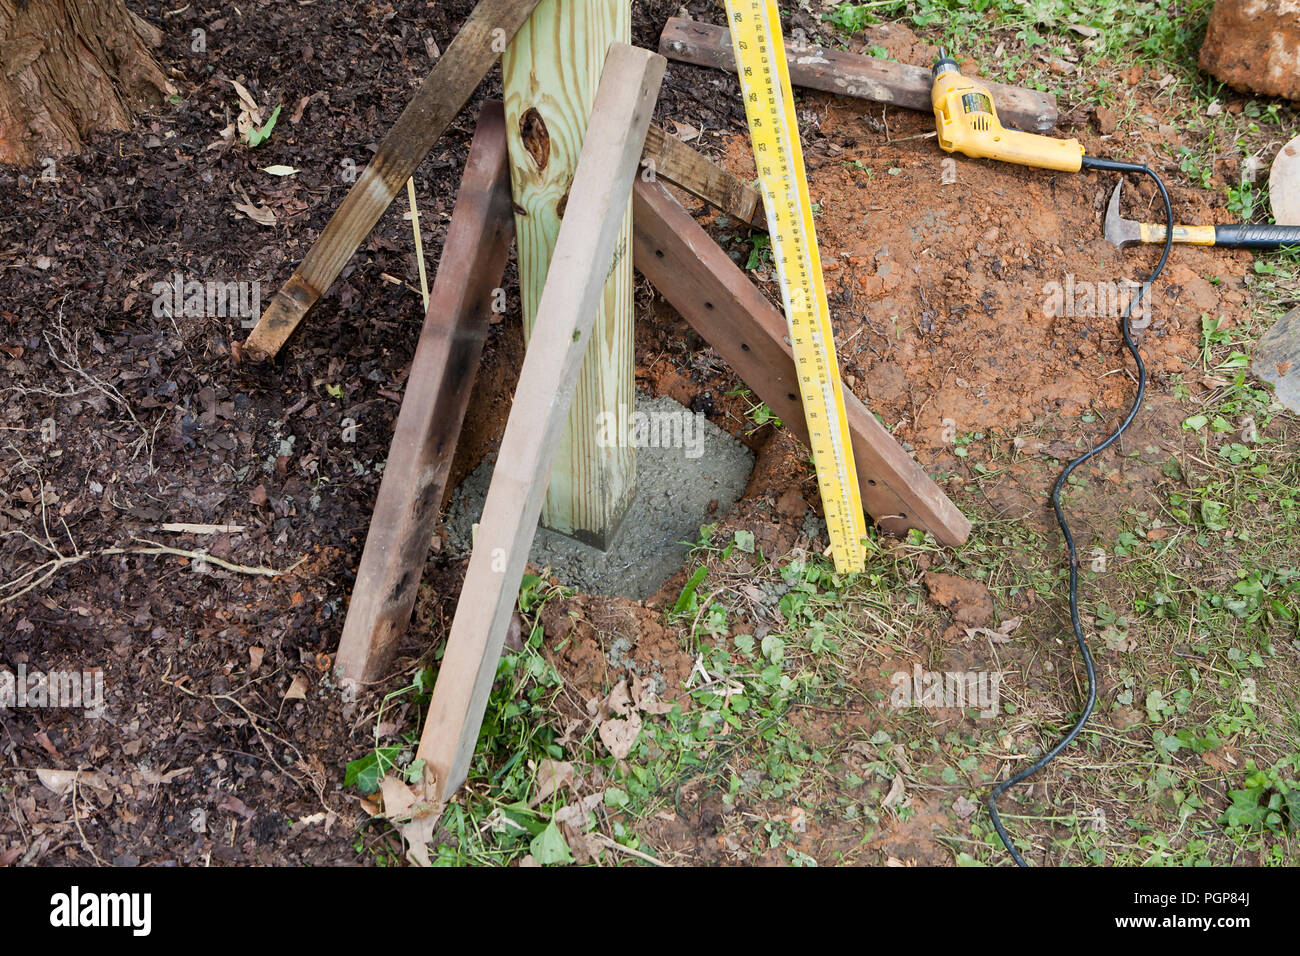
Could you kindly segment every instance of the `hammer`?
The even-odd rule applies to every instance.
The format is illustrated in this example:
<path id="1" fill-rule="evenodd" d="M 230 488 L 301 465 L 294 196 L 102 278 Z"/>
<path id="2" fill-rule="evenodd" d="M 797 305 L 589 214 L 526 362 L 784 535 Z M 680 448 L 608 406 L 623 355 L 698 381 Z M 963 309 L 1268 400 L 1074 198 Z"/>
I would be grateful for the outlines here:
<path id="1" fill-rule="evenodd" d="M 1300 226 L 1239 224 L 1212 226 L 1174 226 L 1173 243 L 1236 248 L 1271 249 L 1300 244 Z M 1151 244 L 1165 242 L 1165 226 L 1125 219 L 1120 215 L 1120 201 L 1123 179 L 1114 188 L 1108 205 L 1104 227 L 1104 238 L 1121 249 L 1137 243 Z"/>

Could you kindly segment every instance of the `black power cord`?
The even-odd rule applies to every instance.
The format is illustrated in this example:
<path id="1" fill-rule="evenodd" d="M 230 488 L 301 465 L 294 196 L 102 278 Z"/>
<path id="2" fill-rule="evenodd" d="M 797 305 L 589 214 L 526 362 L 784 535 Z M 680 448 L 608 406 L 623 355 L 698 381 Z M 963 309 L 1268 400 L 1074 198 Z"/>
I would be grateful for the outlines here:
<path id="1" fill-rule="evenodd" d="M 1148 175 L 1155 182 L 1163 201 L 1166 225 L 1166 233 L 1162 254 L 1157 264 L 1136 295 L 1131 298 L 1122 316 L 1121 329 L 1124 341 L 1137 366 L 1137 392 L 1128 413 L 1116 430 L 1106 439 L 1066 465 L 1054 485 L 1051 500 L 1057 522 L 1065 540 L 1069 558 L 1069 605 L 1075 638 L 1086 669 L 1088 681 L 1088 697 L 1081 715 L 1067 734 L 1049 751 L 1031 765 L 993 788 L 987 800 L 991 820 L 1006 849 L 1019 867 L 1028 866 L 1014 846 L 999 817 L 996 801 L 1002 793 L 1041 770 L 1077 737 L 1091 715 L 1097 699 L 1097 679 L 1093 660 L 1082 630 L 1078 606 L 1078 556 L 1073 536 L 1062 508 L 1061 493 L 1071 474 L 1080 466 L 1106 450 L 1128 429 L 1142 405 L 1147 379 L 1145 366 L 1131 334 L 1130 317 L 1137 303 L 1149 296 L 1151 288 L 1164 269 L 1171 250 L 1174 222 L 1170 197 L 1160 177 L 1145 164 L 1134 164 L 1083 156 L 1082 168 L 1123 173 L 1133 172 Z"/>

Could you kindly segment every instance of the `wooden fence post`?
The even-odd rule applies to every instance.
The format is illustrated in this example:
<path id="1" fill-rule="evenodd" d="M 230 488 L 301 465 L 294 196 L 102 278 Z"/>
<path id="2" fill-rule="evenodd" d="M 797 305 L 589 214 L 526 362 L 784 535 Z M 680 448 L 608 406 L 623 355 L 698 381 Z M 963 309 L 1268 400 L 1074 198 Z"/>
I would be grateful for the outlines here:
<path id="1" fill-rule="evenodd" d="M 577 186 L 556 245 L 554 260 L 539 303 L 534 340 L 525 357 L 456 612 L 417 753 L 426 763 L 426 785 L 432 778 L 436 798 L 445 801 L 466 779 L 540 514 L 546 481 L 575 391 L 610 268 L 617 261 L 619 234 L 663 75 L 666 60 L 653 53 L 616 42 L 610 50 L 576 172 Z"/>
<path id="2" fill-rule="evenodd" d="M 502 62 L 525 339 L 531 340 L 534 321 L 564 213 L 607 51 L 613 42 L 630 43 L 630 0 L 543 0 L 505 51 Z M 541 521 L 544 526 L 604 550 L 610 546 L 635 492 L 635 451 L 603 440 L 602 415 L 627 415 L 634 404 L 633 315 L 633 270 L 631 252 L 631 214 L 629 205 L 569 419 L 552 471 Z"/>

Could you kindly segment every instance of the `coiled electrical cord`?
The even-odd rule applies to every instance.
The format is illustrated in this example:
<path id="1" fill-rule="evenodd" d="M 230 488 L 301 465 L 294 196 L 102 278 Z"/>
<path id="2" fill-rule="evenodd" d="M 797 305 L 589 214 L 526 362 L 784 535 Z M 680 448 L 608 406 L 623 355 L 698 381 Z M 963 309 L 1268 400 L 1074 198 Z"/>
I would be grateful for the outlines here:
<path id="1" fill-rule="evenodd" d="M 1027 866 L 1001 822 L 996 805 L 997 798 L 1011 787 L 1027 779 L 1042 769 L 1076 738 L 1093 712 L 1097 696 L 1097 679 L 1093 660 L 1081 626 L 1078 604 L 1078 556 L 1073 536 L 1061 505 L 1061 493 L 1071 474 L 1080 466 L 1107 449 L 1128 429 L 1142 405 L 1147 381 L 1146 369 L 1131 333 L 1130 319 L 1135 305 L 1149 295 L 1151 288 L 1164 269 L 1171 251 L 1174 222 L 1170 197 L 1160 177 L 1145 164 L 1136 164 L 1083 156 L 1082 168 L 1123 173 L 1133 172 L 1148 175 L 1155 182 L 1163 201 L 1166 225 L 1166 235 L 1159 261 L 1136 295 L 1129 302 L 1122 316 L 1121 328 L 1124 341 L 1137 366 L 1137 392 L 1128 413 L 1117 429 L 1105 440 L 1066 465 L 1054 485 L 1051 500 L 1057 522 L 1065 540 L 1069 558 L 1069 599 L 1071 619 L 1076 641 L 1086 669 L 1088 681 L 1088 698 L 1080 717 L 1063 739 L 1033 764 L 993 788 L 988 797 L 987 804 L 992 822 L 1005 847 L 1018 866 Z"/>

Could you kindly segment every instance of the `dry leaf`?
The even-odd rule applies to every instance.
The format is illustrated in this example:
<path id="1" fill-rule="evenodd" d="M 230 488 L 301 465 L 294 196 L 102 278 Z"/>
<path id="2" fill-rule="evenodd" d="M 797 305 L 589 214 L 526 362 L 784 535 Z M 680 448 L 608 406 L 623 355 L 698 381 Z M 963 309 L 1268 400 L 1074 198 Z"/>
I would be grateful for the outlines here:
<path id="1" fill-rule="evenodd" d="M 437 828 L 440 814 L 430 814 L 414 817 L 411 821 L 398 828 L 408 847 L 408 858 L 413 864 L 424 867 L 430 867 L 432 863 L 428 850 Z"/>
<path id="2" fill-rule="evenodd" d="M 631 696 L 637 708 L 646 713 L 653 715 L 659 715 L 666 714 L 672 711 L 674 704 L 667 702 L 661 701 L 654 689 L 654 682 L 652 678 L 633 677 Z"/>
<path id="3" fill-rule="evenodd" d="M 603 845 L 595 837 L 587 835 L 579 828 L 563 823 L 560 826 L 562 836 L 568 846 L 576 864 L 585 865 L 597 856 Z"/>
<path id="4" fill-rule="evenodd" d="M 235 89 L 239 98 L 242 108 L 248 111 L 255 119 L 260 126 L 261 123 L 261 117 L 259 108 L 255 100 L 247 89 L 237 81 L 228 80 Z"/>
<path id="5" fill-rule="evenodd" d="M 408 860 L 417 865 L 430 867 L 431 861 L 428 850 L 442 815 L 443 806 L 434 796 L 434 782 L 427 766 L 424 775 L 419 783 L 410 787 L 396 780 L 396 785 L 385 789 L 385 815 L 392 821 L 388 792 L 392 793 L 394 801 L 402 807 L 402 812 L 410 812 L 409 822 L 395 822 L 408 847 Z"/>
<path id="6" fill-rule="evenodd" d="M 235 80 L 228 81 L 234 86 L 239 98 L 241 110 L 236 120 L 235 126 L 241 137 L 246 136 L 251 130 L 262 126 L 263 122 L 259 107 L 247 89 Z"/>
<path id="7" fill-rule="evenodd" d="M 250 675 L 257 673 L 260 668 L 264 658 L 265 652 L 265 648 L 258 646 L 250 646 L 248 650 L 250 662 L 249 671 Z"/>
<path id="8" fill-rule="evenodd" d="M 154 786 L 166 784 L 170 784 L 180 777 L 189 773 L 193 770 L 193 766 L 176 769 L 163 774 L 151 769 L 141 769 L 140 773 L 145 782 Z"/>
<path id="9" fill-rule="evenodd" d="M 965 820 L 972 816 L 978 808 L 978 805 L 964 796 L 960 796 L 953 804 L 953 809 L 959 819 Z"/>
<path id="10" fill-rule="evenodd" d="M 296 175 L 301 170 L 285 165 L 277 165 L 262 167 L 262 171 L 274 176 L 281 177 Z"/>
<path id="11" fill-rule="evenodd" d="M 677 138 L 685 142 L 689 142 L 701 136 L 701 130 L 686 124 L 674 121 Z"/>
<path id="12" fill-rule="evenodd" d="M 640 714 L 633 710 L 626 719 L 611 718 L 602 723 L 599 729 L 599 736 L 612 756 L 619 760 L 624 759 L 629 755 L 637 740 L 642 727 Z"/>
<path id="13" fill-rule="evenodd" d="M 52 769 L 36 769 L 36 775 L 44 787 L 59 796 L 65 795 L 71 791 L 79 772 L 75 771 Z"/>
<path id="14" fill-rule="evenodd" d="M 241 203 L 237 202 L 233 204 L 235 209 L 242 213 L 248 218 L 262 225 L 269 226 L 274 226 L 278 220 L 272 210 L 264 206 L 257 206 L 250 203 Z"/>
<path id="15" fill-rule="evenodd" d="M 1009 635 L 1019 626 L 1023 619 L 1020 615 L 1002 622 L 996 629 L 984 628 L 966 628 L 965 632 L 968 638 L 981 637 L 987 637 L 994 644 L 1008 643 L 1011 639 Z"/>
<path id="16" fill-rule="evenodd" d="M 420 801 L 419 795 L 399 777 L 390 775 L 381 779 L 380 784 L 384 817 L 395 823 L 410 819 L 413 815 L 413 810 Z"/>
<path id="17" fill-rule="evenodd" d="M 230 124 L 219 132 L 220 138 L 207 146 L 206 150 L 216 149 L 231 145 L 233 143 L 237 130 L 235 124 Z"/>
<path id="18" fill-rule="evenodd" d="M 905 783 L 902 775 L 899 774 L 894 776 L 889 792 L 882 802 L 882 809 L 887 808 L 901 800 L 905 791 Z"/>
<path id="19" fill-rule="evenodd" d="M 536 807 L 564 787 L 572 788 L 575 778 L 575 773 L 573 764 L 569 762 L 559 761 L 547 758 L 542 760 L 540 765 L 537 769 L 537 779 L 538 783 L 537 792 L 529 803 L 530 807 Z"/>
<path id="20" fill-rule="evenodd" d="M 290 123 L 295 126 L 301 121 L 304 110 L 312 98 L 311 94 L 300 98 L 294 111 L 290 118 Z"/>
<path id="21" fill-rule="evenodd" d="M 584 722 L 575 718 L 566 722 L 565 727 L 561 735 L 556 739 L 555 743 L 561 747 L 566 747 L 576 742 L 578 738 L 577 731 L 582 727 Z"/>
<path id="22" fill-rule="evenodd" d="M 611 712 L 620 716 L 627 716 L 632 709 L 632 698 L 630 697 L 626 680 L 621 680 L 611 691 L 604 702 L 607 712 Z"/>
<path id="23" fill-rule="evenodd" d="M 588 815 L 602 802 L 604 795 L 604 790 L 585 796 L 575 803 L 567 805 L 554 813 L 553 819 L 558 823 L 580 829 L 585 829 Z"/>
<path id="24" fill-rule="evenodd" d="M 305 700 L 307 695 L 307 690 L 309 685 L 305 676 L 300 674 L 295 676 L 283 698 L 284 701 L 293 700 Z"/>

